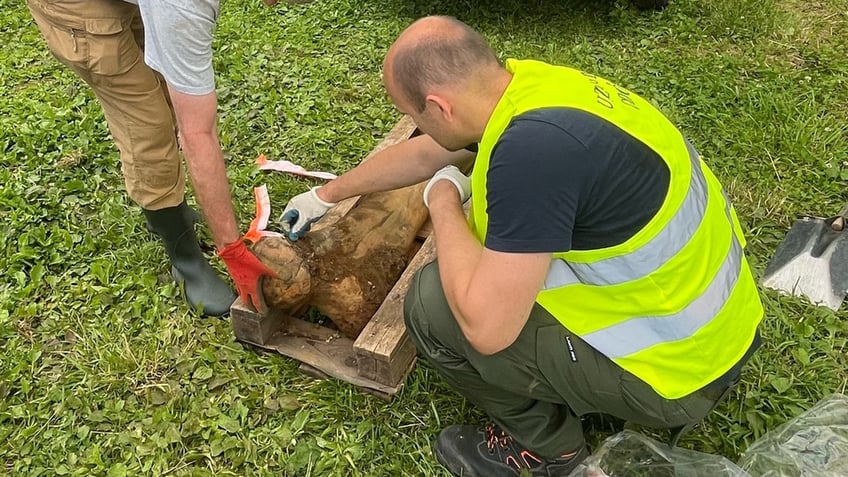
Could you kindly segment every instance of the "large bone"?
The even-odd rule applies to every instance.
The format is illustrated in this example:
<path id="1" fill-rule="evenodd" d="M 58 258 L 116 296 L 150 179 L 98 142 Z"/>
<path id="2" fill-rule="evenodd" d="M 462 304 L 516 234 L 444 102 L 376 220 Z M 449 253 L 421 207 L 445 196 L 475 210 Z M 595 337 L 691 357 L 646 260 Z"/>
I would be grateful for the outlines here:
<path id="1" fill-rule="evenodd" d="M 266 304 L 291 314 L 307 305 L 311 305 L 332 321 L 345 336 L 355 338 L 376 311 L 405 268 L 417 232 L 426 220 L 427 211 L 422 202 L 424 183 L 397 190 L 361 196 L 356 207 L 332 224 L 309 233 L 295 243 L 280 237 L 264 237 L 252 248 L 259 258 L 279 275 L 279 279 L 265 279 L 263 287 Z"/>

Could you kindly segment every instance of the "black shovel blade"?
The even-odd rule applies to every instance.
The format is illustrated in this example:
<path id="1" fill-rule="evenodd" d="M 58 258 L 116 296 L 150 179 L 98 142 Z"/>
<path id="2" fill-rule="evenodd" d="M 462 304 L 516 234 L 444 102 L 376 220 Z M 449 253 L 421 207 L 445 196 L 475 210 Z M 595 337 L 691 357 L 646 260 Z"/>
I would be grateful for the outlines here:
<path id="1" fill-rule="evenodd" d="M 848 294 L 848 241 L 845 230 L 837 231 L 830 226 L 835 218 L 826 219 L 804 216 L 796 220 L 784 239 L 778 247 L 761 280 L 762 285 L 794 296 L 806 296 L 811 302 L 838 310 L 844 297 Z"/>

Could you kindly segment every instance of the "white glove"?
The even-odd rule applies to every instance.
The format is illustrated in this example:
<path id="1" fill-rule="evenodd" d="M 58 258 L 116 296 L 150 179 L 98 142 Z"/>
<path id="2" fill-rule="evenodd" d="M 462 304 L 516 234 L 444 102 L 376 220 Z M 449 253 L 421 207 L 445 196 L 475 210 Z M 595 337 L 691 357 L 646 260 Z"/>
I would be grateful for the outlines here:
<path id="1" fill-rule="evenodd" d="M 456 167 L 452 165 L 448 165 L 436 172 L 427 184 L 423 193 L 424 204 L 429 208 L 428 195 L 431 188 L 435 183 L 441 180 L 447 180 L 454 184 L 459 193 L 461 203 L 467 201 L 471 195 L 471 183 L 470 178 L 465 175 Z"/>
<path id="2" fill-rule="evenodd" d="M 307 192 L 302 193 L 296 196 L 289 201 L 280 218 L 281 227 L 291 241 L 295 241 L 304 235 L 310 228 L 313 223 L 317 221 L 332 207 L 337 204 L 326 202 L 319 198 L 316 191 L 319 187 L 314 187 Z"/>

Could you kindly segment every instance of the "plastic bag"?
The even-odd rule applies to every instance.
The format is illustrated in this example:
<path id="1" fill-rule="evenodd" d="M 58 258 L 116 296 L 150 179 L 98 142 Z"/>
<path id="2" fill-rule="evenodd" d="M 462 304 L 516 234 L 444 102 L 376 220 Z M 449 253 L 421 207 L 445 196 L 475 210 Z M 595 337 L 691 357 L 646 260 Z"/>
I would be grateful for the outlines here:
<path id="1" fill-rule="evenodd" d="M 625 430 L 606 439 L 598 449 L 571 473 L 569 477 L 729 477 L 749 477 L 746 473 L 729 460 L 721 456 L 708 454 L 680 448 L 671 449 L 664 444 L 633 431 Z"/>
<path id="2" fill-rule="evenodd" d="M 755 441 L 741 457 L 739 465 L 754 477 L 796 477 L 800 476 L 833 477 L 848 476 L 848 397 L 841 394 L 834 394 L 818 403 L 812 408 Z"/>

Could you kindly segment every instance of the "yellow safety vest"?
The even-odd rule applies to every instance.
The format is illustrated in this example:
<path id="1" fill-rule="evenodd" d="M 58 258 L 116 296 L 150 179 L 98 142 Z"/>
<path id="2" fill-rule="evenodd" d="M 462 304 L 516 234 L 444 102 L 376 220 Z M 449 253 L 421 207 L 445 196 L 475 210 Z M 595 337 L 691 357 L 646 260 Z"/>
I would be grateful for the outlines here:
<path id="1" fill-rule="evenodd" d="M 533 109 L 556 107 L 577 109 L 594 115 L 614 125 L 652 149 L 666 162 L 670 172 L 669 190 L 659 211 L 639 232 L 621 244 L 605 248 L 554 253 L 545 285 L 536 301 L 570 330 L 624 369 L 648 383 L 660 395 L 671 400 L 691 394 L 724 374 L 742 358 L 753 340 L 763 310 L 752 274 L 743 253 L 745 242 L 738 220 L 717 179 L 676 127 L 661 112 L 639 96 L 604 79 L 569 68 L 552 66 L 538 61 L 507 60 L 506 67 L 514 76 L 493 112 L 480 143 L 471 181 L 473 198 L 470 219 L 471 231 L 484 244 L 488 225 L 486 183 L 491 151 L 513 118 Z"/>

